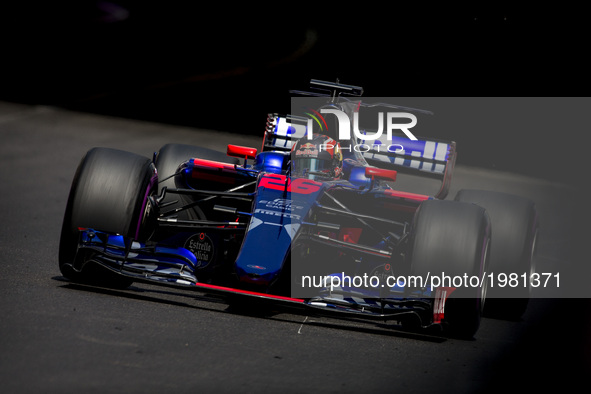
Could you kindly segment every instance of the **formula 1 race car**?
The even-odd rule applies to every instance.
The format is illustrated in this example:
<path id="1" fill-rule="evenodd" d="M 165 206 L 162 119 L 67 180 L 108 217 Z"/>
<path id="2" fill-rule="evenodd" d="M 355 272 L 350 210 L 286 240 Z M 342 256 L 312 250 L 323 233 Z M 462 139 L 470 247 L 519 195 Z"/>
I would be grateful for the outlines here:
<path id="1" fill-rule="evenodd" d="M 261 301 L 310 314 L 379 321 L 392 320 L 412 329 L 439 327 L 452 336 L 473 337 L 484 313 L 505 318 L 516 318 L 526 310 L 529 293 L 528 287 L 505 288 L 503 293 L 494 294 L 487 281 L 490 272 L 531 273 L 538 225 L 534 202 L 516 196 L 489 191 L 461 190 L 453 200 L 446 200 L 456 157 L 456 142 L 416 138 L 413 134 L 387 135 L 371 141 L 354 126 L 355 133 L 347 138 L 347 123 L 340 122 L 339 129 L 327 126 L 328 113 L 336 115 L 333 120 L 356 119 L 355 111 L 382 105 L 412 114 L 414 109 L 361 101 L 362 87 L 312 80 L 312 86 L 320 90 L 292 93 L 322 101 L 320 106 L 303 114 L 269 114 L 261 150 L 229 144 L 225 153 L 190 145 L 166 144 L 150 158 L 108 148 L 93 148 L 83 157 L 74 177 L 64 217 L 59 250 L 59 269 L 71 281 L 125 289 L 134 282 L 159 284 L 211 293 L 259 306 Z M 395 181 L 399 173 L 422 176 L 442 182 L 438 191 L 433 196 L 397 190 Z"/>

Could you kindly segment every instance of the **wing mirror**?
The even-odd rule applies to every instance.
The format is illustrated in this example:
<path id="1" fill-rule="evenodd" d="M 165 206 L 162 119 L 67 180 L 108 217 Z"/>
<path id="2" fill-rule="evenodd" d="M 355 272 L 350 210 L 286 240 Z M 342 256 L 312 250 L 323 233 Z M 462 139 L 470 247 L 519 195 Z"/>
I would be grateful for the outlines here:
<path id="1" fill-rule="evenodd" d="M 373 189 L 375 183 L 375 179 L 380 179 L 388 181 L 396 181 L 397 171 L 393 170 L 389 170 L 380 168 L 370 167 L 365 167 L 365 177 L 372 179 L 368 190 L 366 191 L 368 192 Z"/>
<path id="2" fill-rule="evenodd" d="M 233 157 L 244 158 L 244 165 L 246 168 L 247 159 L 255 159 L 257 154 L 257 149 L 248 147 L 233 145 L 227 145 L 227 155 Z"/>
<path id="3" fill-rule="evenodd" d="M 396 181 L 397 171 L 371 167 L 366 167 L 365 170 L 365 176 L 368 178 L 376 178 L 385 180 Z"/>

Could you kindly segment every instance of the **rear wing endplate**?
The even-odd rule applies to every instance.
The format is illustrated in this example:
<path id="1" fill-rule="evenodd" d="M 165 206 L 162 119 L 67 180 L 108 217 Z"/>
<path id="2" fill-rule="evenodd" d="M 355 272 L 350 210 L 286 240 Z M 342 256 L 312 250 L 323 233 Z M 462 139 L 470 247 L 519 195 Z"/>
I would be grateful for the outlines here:
<path id="1" fill-rule="evenodd" d="M 401 173 L 439 179 L 442 183 L 441 189 L 434 197 L 442 199 L 447 196 L 456 159 L 456 143 L 452 141 L 425 139 L 411 140 L 405 137 L 392 136 L 390 141 L 384 137 L 373 141 L 360 141 L 360 146 L 364 147 L 363 156 L 367 163 L 376 167 L 395 170 Z"/>

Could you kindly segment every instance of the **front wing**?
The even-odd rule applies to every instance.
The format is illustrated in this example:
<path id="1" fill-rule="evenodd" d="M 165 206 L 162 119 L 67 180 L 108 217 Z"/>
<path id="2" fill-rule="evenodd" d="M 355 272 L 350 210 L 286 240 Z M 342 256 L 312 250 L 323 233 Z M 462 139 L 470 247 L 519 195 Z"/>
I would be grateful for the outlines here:
<path id="1" fill-rule="evenodd" d="M 409 320 L 418 321 L 423 328 L 441 323 L 443 315 L 441 310 L 435 311 L 434 305 L 443 305 L 446 299 L 438 299 L 440 293 L 427 290 L 405 298 L 379 298 L 365 299 L 327 294 L 312 298 L 296 298 L 242 289 L 230 286 L 199 282 L 192 273 L 196 262 L 194 255 L 189 251 L 180 247 L 150 246 L 137 242 L 127 242 L 125 238 L 119 235 L 111 235 L 90 229 L 80 229 L 79 253 L 86 253 L 88 257 L 83 264 L 96 264 L 112 272 L 130 278 L 135 282 L 166 286 L 189 291 L 193 291 L 215 295 L 224 298 L 238 299 L 258 305 L 262 303 L 286 311 L 308 315 L 379 322 L 394 321 L 403 322 Z M 83 266 L 72 268 L 81 271 Z"/>

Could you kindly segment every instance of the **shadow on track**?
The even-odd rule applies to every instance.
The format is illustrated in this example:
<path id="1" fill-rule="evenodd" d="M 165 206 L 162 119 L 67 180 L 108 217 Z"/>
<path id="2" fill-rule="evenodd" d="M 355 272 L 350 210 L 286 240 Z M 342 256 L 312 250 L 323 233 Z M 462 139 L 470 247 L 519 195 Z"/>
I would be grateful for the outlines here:
<path id="1" fill-rule="evenodd" d="M 438 335 L 442 332 L 437 328 L 428 329 L 418 332 L 404 329 L 402 326 L 383 323 L 369 322 L 364 320 L 351 318 L 340 320 L 302 313 L 295 313 L 289 308 L 273 308 L 264 302 L 255 301 L 246 308 L 243 303 L 237 303 L 230 299 L 208 294 L 199 295 L 170 291 L 143 288 L 132 286 L 124 290 L 115 289 L 72 282 L 61 276 L 56 276 L 51 279 L 65 284 L 58 286 L 64 289 L 88 292 L 135 300 L 162 304 L 218 313 L 224 313 L 293 324 L 300 326 L 310 326 L 391 337 L 411 339 L 427 342 L 436 343 L 446 342 L 448 338 Z M 202 303 L 213 303 L 227 308 L 221 309 L 167 299 L 161 297 L 181 297 Z M 320 318 L 324 321 L 309 321 L 307 317 Z M 306 320 L 302 322 L 300 317 L 306 316 Z"/>

